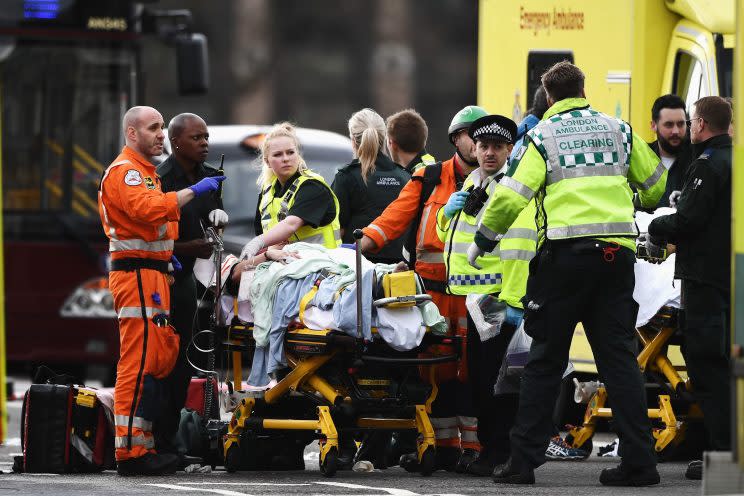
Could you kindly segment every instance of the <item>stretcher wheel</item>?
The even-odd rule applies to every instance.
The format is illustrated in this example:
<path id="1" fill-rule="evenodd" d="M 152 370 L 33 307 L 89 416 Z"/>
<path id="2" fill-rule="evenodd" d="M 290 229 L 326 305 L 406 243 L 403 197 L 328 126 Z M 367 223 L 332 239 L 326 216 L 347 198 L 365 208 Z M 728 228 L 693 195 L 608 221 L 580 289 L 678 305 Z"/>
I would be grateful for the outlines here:
<path id="1" fill-rule="evenodd" d="M 434 448 L 428 448 L 423 454 L 419 463 L 420 470 L 421 476 L 430 476 L 434 472 L 436 463 L 436 456 Z"/>
<path id="2" fill-rule="evenodd" d="M 320 470 L 323 475 L 327 477 L 332 477 L 336 472 L 338 468 L 338 452 L 336 447 L 330 449 L 328 453 L 326 454 L 325 459 L 320 461 Z"/>
<path id="3" fill-rule="evenodd" d="M 225 455 L 225 462 L 224 462 L 227 472 L 232 473 L 236 472 L 239 469 L 241 461 L 241 448 L 237 444 L 233 444 L 227 451 Z"/>

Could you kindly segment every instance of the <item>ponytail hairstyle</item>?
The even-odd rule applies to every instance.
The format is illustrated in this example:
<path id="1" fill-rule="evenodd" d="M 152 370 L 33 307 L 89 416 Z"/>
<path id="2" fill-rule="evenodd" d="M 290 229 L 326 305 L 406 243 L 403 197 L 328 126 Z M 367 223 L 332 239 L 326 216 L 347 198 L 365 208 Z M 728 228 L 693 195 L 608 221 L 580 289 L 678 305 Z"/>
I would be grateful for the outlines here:
<path id="1" fill-rule="evenodd" d="M 361 165 L 361 173 L 363 181 L 366 183 L 370 174 L 374 173 L 375 169 L 375 161 L 378 153 L 384 149 L 386 138 L 386 126 L 383 118 L 372 109 L 366 108 L 353 114 L 348 122 L 350 137 L 355 145 L 356 153 Z"/>
<path id="2" fill-rule="evenodd" d="M 283 137 L 287 137 L 293 140 L 295 145 L 299 162 L 299 171 L 307 170 L 307 166 L 303 158 L 300 153 L 300 143 L 296 133 L 295 127 L 289 122 L 282 122 L 274 125 L 270 131 L 266 134 L 263 141 L 260 146 L 260 165 L 261 173 L 256 182 L 259 187 L 262 190 L 271 184 L 275 178 L 275 174 L 268 164 L 269 144 L 272 139 Z"/>

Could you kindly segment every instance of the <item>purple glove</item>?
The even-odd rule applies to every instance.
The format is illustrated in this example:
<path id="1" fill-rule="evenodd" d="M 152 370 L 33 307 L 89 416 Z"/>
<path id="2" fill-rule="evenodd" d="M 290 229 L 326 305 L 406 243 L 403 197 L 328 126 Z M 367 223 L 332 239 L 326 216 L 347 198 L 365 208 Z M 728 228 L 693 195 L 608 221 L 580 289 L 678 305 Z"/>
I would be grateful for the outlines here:
<path id="1" fill-rule="evenodd" d="M 171 261 L 172 264 L 175 272 L 180 271 L 182 270 L 182 266 L 180 262 L 176 257 L 177 256 L 173 255 L 172 254 Z"/>
<path id="2" fill-rule="evenodd" d="M 220 182 L 225 180 L 227 176 L 215 176 L 211 177 L 207 177 L 201 180 L 195 184 L 189 187 L 195 194 L 197 197 L 205 193 L 217 190 L 219 186 Z"/>

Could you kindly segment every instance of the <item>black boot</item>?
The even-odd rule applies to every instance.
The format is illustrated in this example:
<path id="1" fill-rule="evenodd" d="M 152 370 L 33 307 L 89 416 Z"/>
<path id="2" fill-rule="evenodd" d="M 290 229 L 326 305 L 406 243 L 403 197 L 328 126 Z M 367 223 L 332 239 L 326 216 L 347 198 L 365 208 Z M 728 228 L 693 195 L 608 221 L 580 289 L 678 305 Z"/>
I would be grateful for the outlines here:
<path id="1" fill-rule="evenodd" d="M 602 470 L 600 477 L 601 484 L 609 486 L 625 486 L 636 487 L 654 485 L 660 483 L 660 476 L 655 466 L 651 466 L 634 468 L 626 468 L 621 464 L 616 467 Z"/>
<path id="2" fill-rule="evenodd" d="M 435 452 L 436 454 L 436 459 L 435 470 L 439 470 L 454 471 L 459 459 L 461 455 L 461 451 L 459 448 L 451 447 L 437 447 Z M 418 456 L 416 452 L 403 455 L 400 457 L 399 464 L 404 469 L 409 472 L 416 472 L 420 471 Z"/>
<path id="3" fill-rule="evenodd" d="M 469 467 L 478 459 L 479 453 L 477 450 L 470 448 L 464 448 L 456 464 L 455 469 L 455 473 L 467 473 Z"/>
<path id="4" fill-rule="evenodd" d="M 512 460 L 514 459 L 510 457 L 506 463 L 496 466 L 492 474 L 493 481 L 496 483 L 519 484 L 534 484 L 535 482 L 534 469 L 522 466 L 522 468 Z"/>
<path id="5" fill-rule="evenodd" d="M 495 467 L 506 462 L 509 456 L 508 454 L 501 453 L 497 453 L 487 448 L 483 448 L 474 462 L 469 465 L 466 473 L 480 477 L 488 477 L 492 476 Z"/>
<path id="6" fill-rule="evenodd" d="M 116 462 L 118 474 L 124 476 L 147 475 L 162 475 L 175 473 L 179 464 L 179 456 L 172 454 L 156 454 L 148 453 L 141 457 Z"/>
<path id="7" fill-rule="evenodd" d="M 357 452 L 357 447 L 352 436 L 343 436 L 339 440 L 338 470 L 352 470 L 354 463 L 354 459 Z"/>
<path id="8" fill-rule="evenodd" d="M 694 460 L 689 463 L 685 473 L 685 478 L 693 480 L 702 480 L 703 464 L 702 460 Z"/>

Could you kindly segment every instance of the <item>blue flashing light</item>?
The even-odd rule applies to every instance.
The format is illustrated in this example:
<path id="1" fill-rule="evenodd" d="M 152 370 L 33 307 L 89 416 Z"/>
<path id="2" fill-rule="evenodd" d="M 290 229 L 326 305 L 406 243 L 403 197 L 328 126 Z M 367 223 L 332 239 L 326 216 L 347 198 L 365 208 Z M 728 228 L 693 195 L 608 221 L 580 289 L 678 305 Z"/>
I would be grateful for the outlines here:
<path id="1" fill-rule="evenodd" d="M 60 10 L 60 0 L 24 0 L 24 19 L 55 19 L 58 17 Z"/>

